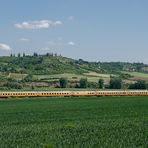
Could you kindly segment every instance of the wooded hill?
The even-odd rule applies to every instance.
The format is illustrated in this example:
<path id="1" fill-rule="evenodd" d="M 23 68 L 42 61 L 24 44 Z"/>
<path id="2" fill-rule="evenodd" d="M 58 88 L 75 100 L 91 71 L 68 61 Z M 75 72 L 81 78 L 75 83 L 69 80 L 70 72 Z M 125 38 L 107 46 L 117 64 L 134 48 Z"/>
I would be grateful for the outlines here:
<path id="1" fill-rule="evenodd" d="M 52 86 L 53 84 L 57 85 L 56 82 L 58 83 L 59 79 L 62 77 L 66 77 L 69 81 L 77 83 L 80 79 L 81 78 L 88 78 L 89 83 L 90 82 L 97 82 L 100 78 L 104 79 L 105 83 L 107 84 L 112 77 L 117 77 L 123 80 L 124 80 L 125 85 L 127 83 L 133 83 L 134 81 L 141 80 L 148 81 L 148 66 L 147 64 L 139 63 L 117 62 L 89 62 L 82 59 L 77 60 L 61 56 L 58 56 L 57 54 L 49 53 L 45 54 L 47 55 L 39 55 L 36 53 L 32 54 L 34 55 L 27 55 L 23 54 L 22 57 L 19 53 L 17 56 L 13 55 L 2 57 L 0 57 L 0 76 L 1 88 L 7 82 L 14 82 L 25 85 L 46 86 Z"/>

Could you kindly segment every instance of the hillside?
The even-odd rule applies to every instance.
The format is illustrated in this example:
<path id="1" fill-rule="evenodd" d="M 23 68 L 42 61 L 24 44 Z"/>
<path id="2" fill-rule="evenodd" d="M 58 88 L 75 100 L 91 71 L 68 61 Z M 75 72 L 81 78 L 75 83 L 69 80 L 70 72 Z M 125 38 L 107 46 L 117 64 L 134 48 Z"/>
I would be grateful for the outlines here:
<path id="1" fill-rule="evenodd" d="M 107 85 L 108 81 L 109 83 L 110 77 L 116 77 L 120 78 L 124 80 L 124 83 L 131 83 L 137 80 L 143 80 L 148 81 L 148 65 L 141 63 L 135 63 L 113 62 L 90 62 L 82 60 L 83 59 L 75 60 L 70 58 L 59 56 L 55 54 L 51 54 L 47 53 L 46 55 L 41 55 L 35 54 L 31 56 L 24 55 L 22 56 L 18 55 L 17 57 L 15 56 L 0 57 L 0 83 L 1 81 L 0 87 L 7 87 L 6 82 L 9 82 L 18 83 L 24 86 L 33 86 L 31 85 L 42 87 L 42 86 L 47 87 L 51 86 L 54 87 L 56 86 L 58 82 L 61 77 L 65 77 L 69 80 L 68 81 L 76 84 L 81 78 L 87 78 L 89 82 L 93 82 L 97 83 L 100 78 L 104 79 L 104 80 Z M 71 87 L 73 87 L 72 85 L 71 83 Z"/>

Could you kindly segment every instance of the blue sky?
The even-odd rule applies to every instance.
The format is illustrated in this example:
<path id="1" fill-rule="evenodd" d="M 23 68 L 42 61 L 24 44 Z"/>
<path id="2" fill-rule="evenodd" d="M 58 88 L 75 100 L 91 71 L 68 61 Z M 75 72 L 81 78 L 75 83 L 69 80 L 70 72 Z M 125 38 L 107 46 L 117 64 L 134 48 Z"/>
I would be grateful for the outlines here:
<path id="1" fill-rule="evenodd" d="M 42 54 L 48 52 L 52 52 L 76 59 L 80 58 L 91 61 L 114 61 L 137 62 L 141 62 L 148 63 L 148 0 L 0 0 L 0 55 L 10 55 L 10 53 L 22 53 L 31 54 L 35 52 Z"/>

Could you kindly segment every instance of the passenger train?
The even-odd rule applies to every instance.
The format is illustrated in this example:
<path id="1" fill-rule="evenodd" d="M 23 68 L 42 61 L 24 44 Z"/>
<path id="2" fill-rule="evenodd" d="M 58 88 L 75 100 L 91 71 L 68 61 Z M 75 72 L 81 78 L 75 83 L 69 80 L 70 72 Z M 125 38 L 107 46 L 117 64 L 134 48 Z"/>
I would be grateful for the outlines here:
<path id="1" fill-rule="evenodd" d="M 104 90 L 100 90 L 98 91 L 31 91 L 15 92 L 0 92 L 0 98 L 17 97 L 62 97 L 66 96 L 64 97 L 73 96 L 148 96 L 148 90 L 106 90 L 102 91 Z"/>

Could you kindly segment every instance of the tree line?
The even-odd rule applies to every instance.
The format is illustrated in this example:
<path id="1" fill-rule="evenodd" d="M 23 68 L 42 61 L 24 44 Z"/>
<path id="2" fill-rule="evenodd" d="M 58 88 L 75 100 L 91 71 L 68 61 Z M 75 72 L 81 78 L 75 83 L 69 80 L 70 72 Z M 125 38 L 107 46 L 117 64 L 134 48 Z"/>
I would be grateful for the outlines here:
<path id="1" fill-rule="evenodd" d="M 110 81 L 108 82 L 104 81 L 104 79 L 98 79 L 98 82 L 91 82 L 86 79 L 88 78 L 82 78 L 79 80 L 73 81 L 69 81 L 67 78 L 63 77 L 58 80 L 50 81 L 50 82 L 39 80 L 36 78 L 32 76 L 34 75 L 29 74 L 28 75 L 23 78 L 23 79 L 18 81 L 14 79 L 10 78 L 6 79 L 8 80 L 3 80 L 3 78 L 0 78 L 1 80 L 0 89 L 6 88 L 7 89 L 23 89 L 24 87 L 28 87 L 28 85 L 26 84 L 33 85 L 35 86 L 32 88 L 36 87 L 36 83 L 40 82 L 47 83 L 48 83 L 47 85 L 48 87 L 63 88 L 91 88 L 108 89 L 120 89 L 124 88 L 129 89 L 148 89 L 148 83 L 142 80 L 139 80 L 133 83 L 129 84 L 125 83 L 121 78 L 111 77 Z M 43 87 L 45 86 L 41 86 L 39 87 Z"/>
<path id="2" fill-rule="evenodd" d="M 106 86 L 103 79 L 99 79 L 97 85 L 93 86 L 96 88 L 100 88 L 101 89 L 105 88 L 112 89 L 121 89 L 123 88 L 122 84 L 123 85 L 122 79 L 118 78 L 111 78 L 109 83 L 110 84 Z M 138 80 L 138 81 L 132 84 L 128 84 L 130 85 L 126 88 L 131 89 L 146 89 L 148 88 L 148 84 L 144 81 L 142 80 Z M 76 88 L 89 88 L 90 86 L 91 81 L 90 83 L 89 81 L 88 83 L 87 78 L 81 78 L 79 82 L 80 83 L 76 85 Z M 60 78 L 59 80 L 60 88 L 67 88 L 68 84 L 68 82 L 67 78 Z"/>
<path id="3" fill-rule="evenodd" d="M 123 83 L 122 79 L 118 78 L 111 78 L 108 84 L 105 84 L 104 79 L 99 79 L 97 83 L 95 82 L 90 82 L 86 79 L 88 78 L 82 78 L 77 82 L 74 83 L 74 85 L 72 85 L 73 83 L 66 78 L 63 77 L 59 79 L 60 80 L 55 83 L 58 84 L 54 87 L 63 88 L 89 88 L 87 89 L 91 88 L 108 89 L 121 89 L 126 87 L 123 87 Z M 17 82 L 10 78 L 9 77 L 9 81 L 1 83 L 0 86 L 0 90 L 1 88 L 14 89 L 23 89 L 25 83 L 31 83 L 36 81 L 33 81 L 33 77 L 29 75 L 25 77 L 21 82 Z M 145 81 L 141 80 L 138 80 L 137 82 L 130 84 L 125 88 L 129 89 L 148 89 L 148 85 Z M 35 87 L 36 86 L 32 85 L 31 89 L 35 89 Z M 49 84 L 49 88 L 50 86 L 52 84 Z"/>

